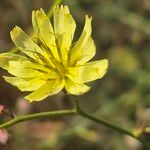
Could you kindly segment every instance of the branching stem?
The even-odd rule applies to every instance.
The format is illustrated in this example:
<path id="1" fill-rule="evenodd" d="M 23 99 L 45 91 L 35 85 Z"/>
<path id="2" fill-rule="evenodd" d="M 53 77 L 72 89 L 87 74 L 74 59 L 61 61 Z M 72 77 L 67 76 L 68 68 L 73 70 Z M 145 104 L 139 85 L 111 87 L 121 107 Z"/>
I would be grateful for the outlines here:
<path id="1" fill-rule="evenodd" d="M 109 128 L 113 129 L 122 133 L 130 136 L 136 139 L 145 145 L 145 147 L 149 149 L 150 147 L 150 145 L 144 141 L 142 137 L 140 136 L 135 135 L 135 133 L 134 132 L 127 129 L 125 129 L 117 125 L 113 124 L 113 123 L 96 117 L 87 113 L 81 109 L 79 104 L 78 99 L 76 96 L 70 96 L 73 98 L 75 106 L 75 108 L 70 110 L 65 110 L 53 111 L 38 113 L 26 115 L 20 116 L 13 119 L 5 123 L 0 125 L 0 129 L 4 128 L 8 128 L 22 122 L 31 120 L 36 119 L 48 118 L 61 117 L 67 115 L 79 115 L 90 120 L 102 125 L 103 125 Z"/>
<path id="2" fill-rule="evenodd" d="M 141 138 L 143 137 L 139 137 L 135 135 L 133 131 L 131 131 L 128 129 L 123 128 L 115 124 L 114 124 L 111 122 L 101 119 L 87 113 L 81 109 L 79 104 L 78 99 L 76 96 L 72 96 L 72 97 L 74 101 L 75 106 L 77 113 L 83 117 L 93 121 L 97 123 L 105 126 L 109 128 L 113 129 L 122 133 L 130 136 L 136 139 L 145 145 L 145 147 L 150 148 L 150 145 Z"/>

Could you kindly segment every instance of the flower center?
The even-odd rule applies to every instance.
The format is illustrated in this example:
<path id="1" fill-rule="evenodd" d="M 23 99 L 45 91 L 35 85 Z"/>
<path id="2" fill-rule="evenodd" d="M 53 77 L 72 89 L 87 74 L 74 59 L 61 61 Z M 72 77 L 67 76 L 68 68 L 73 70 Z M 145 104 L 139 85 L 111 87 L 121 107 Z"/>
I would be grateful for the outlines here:
<path id="1" fill-rule="evenodd" d="M 56 65 L 56 69 L 60 77 L 65 77 L 67 71 L 67 67 L 66 67 L 62 64 L 60 63 Z"/>
<path id="2" fill-rule="evenodd" d="M 57 74 L 61 77 L 65 77 L 67 70 L 67 64 L 63 64 L 62 61 L 63 60 L 58 61 L 54 56 L 51 51 L 51 50 L 48 46 L 38 39 L 35 40 L 37 40 L 36 42 L 40 48 L 44 51 L 46 51 L 46 52 L 48 56 L 48 60 L 46 61 L 42 60 L 43 63 L 47 65 L 45 66 L 49 66 L 49 68 L 55 70 Z M 57 49 L 59 49 L 59 45 L 57 45 Z M 61 59 L 63 58 L 59 58 Z"/>

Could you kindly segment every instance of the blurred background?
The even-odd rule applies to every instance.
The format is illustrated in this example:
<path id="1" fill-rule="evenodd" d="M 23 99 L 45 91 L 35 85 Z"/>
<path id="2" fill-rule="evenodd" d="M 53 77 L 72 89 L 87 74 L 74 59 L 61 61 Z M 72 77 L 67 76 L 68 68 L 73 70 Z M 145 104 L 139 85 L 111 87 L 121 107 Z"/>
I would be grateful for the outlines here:
<path id="1" fill-rule="evenodd" d="M 97 53 L 94 60 L 104 58 L 109 59 L 109 68 L 107 73 L 103 79 L 90 83 L 91 91 L 80 97 L 80 104 L 83 109 L 99 118 L 103 118 L 123 127 L 137 130 L 137 131 L 150 125 L 150 60 L 150 0 L 75 0 L 77 1 L 66 0 L 63 4 L 69 5 L 71 12 L 77 23 L 76 38 L 78 38 L 82 30 L 84 23 L 85 15 L 93 16 L 93 37 L 95 41 L 97 49 Z M 141 144 L 134 139 L 126 135 L 117 132 L 104 126 L 96 124 L 83 118 L 75 116 L 64 116 L 66 117 L 55 119 L 46 119 L 27 122 L 14 126 L 7 130 L 0 130 L 0 149 L 9 150 L 141 150 L 146 150 Z M 0 53 L 5 52 L 14 47 L 9 35 L 10 30 L 16 25 L 20 26 L 25 31 L 32 34 L 31 13 L 33 9 L 43 8 L 47 12 L 53 1 L 51 0 L 0 0 Z M 28 93 L 22 93 L 16 88 L 8 84 L 3 80 L 2 75 L 8 75 L 8 73 L 1 69 L 0 72 L 1 77 L 0 78 L 0 104 L 4 105 L 12 112 L 17 115 L 53 110 L 68 108 L 72 108 L 72 100 L 65 96 L 61 93 L 41 102 L 30 104 L 22 98 Z M 0 121 L 1 123 L 10 119 L 7 115 L 0 115 Z M 150 134 L 146 133 L 143 133 L 144 138 L 150 143 Z"/>

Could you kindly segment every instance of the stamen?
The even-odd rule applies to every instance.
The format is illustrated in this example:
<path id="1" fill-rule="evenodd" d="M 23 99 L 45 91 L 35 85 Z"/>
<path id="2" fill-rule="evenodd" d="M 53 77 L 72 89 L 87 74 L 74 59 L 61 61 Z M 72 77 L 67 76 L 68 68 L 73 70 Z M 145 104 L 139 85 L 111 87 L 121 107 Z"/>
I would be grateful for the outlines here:
<path id="1" fill-rule="evenodd" d="M 56 45 L 58 52 L 59 57 L 61 62 L 62 62 L 62 56 L 60 48 L 59 42 L 57 38 L 55 38 Z"/>

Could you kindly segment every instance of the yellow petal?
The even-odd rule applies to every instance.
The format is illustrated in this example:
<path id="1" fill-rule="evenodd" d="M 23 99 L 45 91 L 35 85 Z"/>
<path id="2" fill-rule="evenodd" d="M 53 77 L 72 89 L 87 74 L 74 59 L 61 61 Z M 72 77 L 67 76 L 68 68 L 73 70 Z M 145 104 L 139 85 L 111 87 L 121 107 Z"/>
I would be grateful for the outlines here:
<path id="1" fill-rule="evenodd" d="M 68 68 L 68 72 L 67 76 L 72 80 L 79 83 L 82 82 L 84 83 L 92 81 L 98 79 L 102 78 L 105 74 L 107 70 L 108 66 L 108 60 L 106 59 L 104 59 L 102 60 L 90 62 L 80 66 L 74 67 L 72 67 Z"/>
<path id="2" fill-rule="evenodd" d="M 76 83 L 71 80 L 68 78 L 66 78 L 65 81 L 65 88 L 67 92 L 73 95 L 80 95 L 84 93 L 89 91 L 90 89 L 91 88 L 82 83 Z"/>
<path id="3" fill-rule="evenodd" d="M 9 63 L 8 72 L 13 75 L 19 77 L 23 78 L 36 77 L 41 77 L 42 79 L 42 76 L 50 75 L 51 74 L 50 78 L 51 77 L 52 78 L 56 78 L 58 76 L 55 71 L 51 70 L 48 68 L 44 67 L 44 66 L 33 63 L 28 60 L 23 60 L 25 61 L 10 61 Z"/>
<path id="4" fill-rule="evenodd" d="M 62 80 L 50 80 L 48 81 L 47 81 L 38 89 L 33 92 L 27 96 L 25 98 L 31 102 L 36 101 L 40 101 L 44 99 L 48 96 L 54 95 L 61 91 L 63 89 L 64 85 L 64 81 Z"/>
<path id="5" fill-rule="evenodd" d="M 61 55 L 63 61 L 66 62 L 67 60 L 68 52 L 73 39 L 76 26 L 76 24 L 74 20 L 69 11 L 69 8 L 66 6 L 61 6 L 59 7 L 57 6 L 55 7 L 54 8 L 53 14 L 54 18 L 54 29 L 57 40 L 56 43 L 59 48 L 58 51 L 60 51 L 60 55 Z"/>
<path id="6" fill-rule="evenodd" d="M 9 61 L 21 61 L 26 60 L 26 57 L 20 56 L 22 55 L 7 53 L 4 53 L 0 54 L 0 67 L 2 67 L 2 68 L 7 70 L 9 65 Z"/>
<path id="7" fill-rule="evenodd" d="M 36 90 L 40 87 L 45 83 L 45 81 L 40 79 L 41 78 L 30 78 L 26 79 L 15 77 L 4 77 L 5 81 L 6 81 L 11 84 L 17 87 L 22 91 L 32 91 Z"/>
<path id="8" fill-rule="evenodd" d="M 39 62 L 41 62 L 39 56 L 40 55 L 44 56 L 45 57 L 47 56 L 45 51 L 44 51 L 36 44 L 30 39 L 24 31 L 22 31 L 22 29 L 18 27 L 16 27 L 10 32 L 11 38 L 12 40 L 17 47 L 24 53 L 35 60 Z"/>
<path id="9" fill-rule="evenodd" d="M 46 44 L 50 49 L 46 52 L 51 51 L 52 52 L 54 56 L 57 60 L 59 59 L 58 55 L 55 41 L 55 37 L 54 33 L 53 28 L 49 19 L 46 15 L 44 11 L 42 10 L 44 9 L 39 9 L 41 10 L 33 11 L 32 14 L 32 21 L 33 27 L 37 36 L 39 39 L 39 40 L 43 42 L 43 44 Z"/>
<path id="10" fill-rule="evenodd" d="M 87 15 L 86 18 L 84 28 L 82 33 L 79 39 L 72 49 L 70 51 L 70 61 L 71 65 L 78 64 L 83 64 L 91 59 L 95 55 L 96 49 L 94 42 L 91 37 L 91 33 L 92 29 L 91 26 L 91 22 L 92 18 L 89 18 Z"/>

